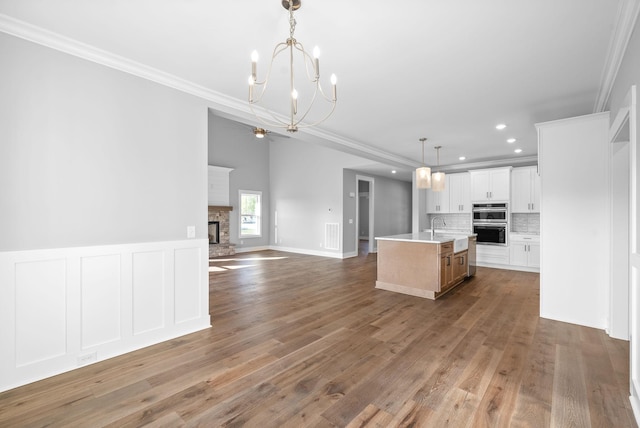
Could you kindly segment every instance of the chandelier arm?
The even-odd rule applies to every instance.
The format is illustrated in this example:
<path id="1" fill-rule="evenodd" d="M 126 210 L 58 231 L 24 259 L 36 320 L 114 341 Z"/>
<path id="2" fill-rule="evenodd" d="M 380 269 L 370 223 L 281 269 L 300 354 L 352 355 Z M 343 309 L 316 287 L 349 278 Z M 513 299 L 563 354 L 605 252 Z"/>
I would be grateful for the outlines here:
<path id="1" fill-rule="evenodd" d="M 288 127 L 289 123 L 279 118 L 275 113 L 268 109 L 264 107 L 260 106 L 260 110 L 265 113 L 269 115 L 274 121 L 270 121 L 257 114 L 257 113 L 252 104 L 250 104 L 250 110 L 259 121 L 265 125 L 269 127 L 279 127 L 277 128 Z"/>
<path id="2" fill-rule="evenodd" d="M 313 57 L 306 51 L 301 43 L 296 41 L 294 46 L 303 56 L 303 61 L 305 66 L 305 70 L 307 77 L 310 82 L 314 83 L 318 80 L 319 76 L 316 76 L 315 71 L 315 67 Z M 313 78 L 309 71 L 309 64 L 314 71 Z"/>
<path id="3" fill-rule="evenodd" d="M 299 128 L 305 128 L 315 126 L 323 122 L 331 116 L 335 109 L 336 105 L 335 101 L 334 103 L 333 101 L 331 110 L 322 118 L 315 122 L 306 124 L 301 124 L 299 123 L 295 125 Z"/>
<path id="4" fill-rule="evenodd" d="M 288 47 L 287 42 L 281 42 L 275 46 L 265 79 L 261 82 L 256 81 L 253 86 L 260 86 L 261 88 L 259 96 L 254 99 L 250 104 L 260 103 L 266 91 L 271 74 L 274 61 L 277 56 Z"/>

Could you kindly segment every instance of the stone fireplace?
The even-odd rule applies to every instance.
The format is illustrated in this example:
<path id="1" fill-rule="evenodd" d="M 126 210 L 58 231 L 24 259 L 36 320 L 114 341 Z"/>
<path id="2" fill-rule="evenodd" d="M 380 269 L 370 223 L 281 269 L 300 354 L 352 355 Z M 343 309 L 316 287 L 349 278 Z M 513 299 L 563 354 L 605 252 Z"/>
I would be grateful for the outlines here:
<path id="1" fill-rule="evenodd" d="M 230 212 L 234 208 L 230 206 L 208 206 L 209 252 L 209 257 L 214 257 L 235 255 L 235 244 L 230 243 Z"/>

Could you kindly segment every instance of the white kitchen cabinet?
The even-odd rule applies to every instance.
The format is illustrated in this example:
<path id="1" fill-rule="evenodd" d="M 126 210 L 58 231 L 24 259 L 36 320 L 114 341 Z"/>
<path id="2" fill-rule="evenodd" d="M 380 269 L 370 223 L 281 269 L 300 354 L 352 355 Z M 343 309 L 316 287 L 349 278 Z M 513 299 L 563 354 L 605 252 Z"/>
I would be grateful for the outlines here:
<path id="1" fill-rule="evenodd" d="M 511 211 L 514 213 L 540 213 L 540 178 L 537 172 L 537 166 L 530 167 L 514 168 L 511 173 Z"/>
<path id="2" fill-rule="evenodd" d="M 451 213 L 471 213 L 470 181 L 470 173 L 457 173 L 448 175 L 449 181 L 449 208 Z"/>
<path id="3" fill-rule="evenodd" d="M 427 213 L 434 214 L 439 213 L 437 214 L 449 213 L 450 197 L 450 175 L 446 173 L 445 178 L 445 189 L 439 192 L 435 192 L 431 189 L 427 189 Z"/>
<path id="4" fill-rule="evenodd" d="M 479 170 L 470 171 L 471 198 L 472 202 L 509 202 L 510 194 L 510 177 L 511 167 L 499 168 Z"/>
<path id="5" fill-rule="evenodd" d="M 510 265 L 528 268 L 540 269 L 540 247 L 539 236 L 535 235 L 515 234 L 511 234 L 510 247 Z"/>
<path id="6" fill-rule="evenodd" d="M 469 173 L 457 173 L 455 174 L 447 174 L 445 177 L 445 189 L 440 192 L 433 192 L 431 189 L 427 190 L 427 213 L 433 214 L 454 213 L 471 213 L 470 178 Z"/>
<path id="7" fill-rule="evenodd" d="M 486 266 L 491 267 L 495 266 L 508 268 L 510 256 L 509 248 L 508 246 L 494 245 L 484 245 L 480 244 L 476 246 L 476 261 L 478 266 Z"/>

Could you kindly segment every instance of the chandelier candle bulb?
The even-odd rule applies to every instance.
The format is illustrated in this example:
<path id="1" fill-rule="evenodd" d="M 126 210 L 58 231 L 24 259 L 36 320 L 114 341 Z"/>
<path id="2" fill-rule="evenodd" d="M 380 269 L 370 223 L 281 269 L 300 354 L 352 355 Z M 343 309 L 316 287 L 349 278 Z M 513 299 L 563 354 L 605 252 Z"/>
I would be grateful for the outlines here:
<path id="1" fill-rule="evenodd" d="M 314 64 L 315 72 L 315 76 L 317 80 L 319 77 L 319 61 L 320 51 L 318 47 L 319 46 L 315 46 L 313 50 Z"/>
<path id="2" fill-rule="evenodd" d="M 335 74 L 332 74 L 330 79 L 332 84 L 332 93 L 333 101 L 336 101 L 337 99 L 337 88 L 336 84 L 337 82 L 337 78 Z"/>
<path id="3" fill-rule="evenodd" d="M 253 90 L 254 82 L 255 80 L 253 76 L 251 76 L 248 78 L 249 90 L 249 101 L 252 102 L 253 102 Z"/>
<path id="4" fill-rule="evenodd" d="M 254 81 L 256 80 L 257 72 L 257 62 L 259 57 L 257 51 L 254 50 L 251 55 L 252 67 L 252 77 Z"/>
<path id="5" fill-rule="evenodd" d="M 297 102 L 298 94 L 297 90 L 294 89 L 291 94 L 292 96 L 293 107 L 294 113 L 297 113 Z"/>

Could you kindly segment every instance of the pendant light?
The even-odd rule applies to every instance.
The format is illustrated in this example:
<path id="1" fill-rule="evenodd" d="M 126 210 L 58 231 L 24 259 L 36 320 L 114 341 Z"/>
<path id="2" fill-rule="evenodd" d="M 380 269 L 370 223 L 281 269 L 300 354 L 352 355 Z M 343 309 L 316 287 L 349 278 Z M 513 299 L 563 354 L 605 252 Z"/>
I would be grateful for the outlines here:
<path id="1" fill-rule="evenodd" d="M 436 192 L 440 191 L 444 191 L 445 187 L 445 173 L 439 171 L 439 151 L 442 146 L 436 146 L 435 148 L 437 152 L 437 166 L 438 172 L 433 173 L 431 178 L 433 183 L 432 187 L 432 191 Z"/>
<path id="2" fill-rule="evenodd" d="M 422 162 L 423 166 L 416 169 L 416 185 L 418 189 L 426 189 L 431 188 L 431 169 L 425 166 L 424 157 L 424 144 L 427 138 L 423 137 L 418 140 L 422 143 Z"/>

